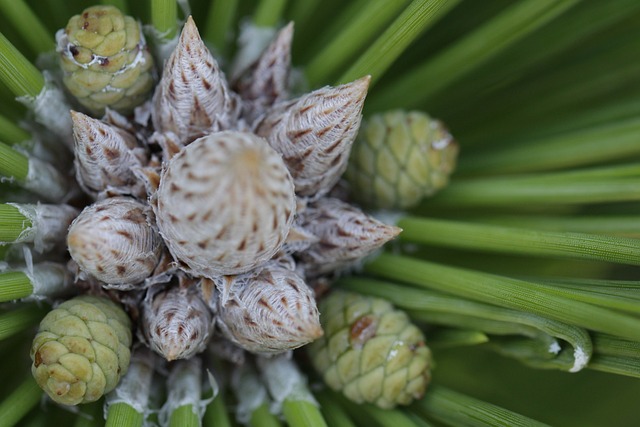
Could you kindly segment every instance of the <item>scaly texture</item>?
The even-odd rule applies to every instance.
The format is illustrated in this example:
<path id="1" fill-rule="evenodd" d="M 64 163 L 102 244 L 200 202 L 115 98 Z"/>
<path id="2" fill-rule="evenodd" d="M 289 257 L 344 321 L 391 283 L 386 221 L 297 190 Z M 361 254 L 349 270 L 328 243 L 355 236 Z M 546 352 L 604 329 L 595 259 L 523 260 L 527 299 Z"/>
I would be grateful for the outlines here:
<path id="1" fill-rule="evenodd" d="M 150 275 L 159 261 L 162 249 L 161 239 L 156 229 L 149 225 L 148 214 L 150 210 L 147 206 L 133 199 L 124 197 L 114 197 L 93 204 L 84 209 L 70 226 L 67 238 L 69 253 L 80 269 L 106 284 L 117 285 L 126 289 L 142 281 Z"/>
<path id="2" fill-rule="evenodd" d="M 319 320 L 319 314 L 313 293 L 301 277 L 294 272 L 275 263 L 270 263 L 258 273 L 237 276 L 233 279 L 231 296 L 226 302 L 219 298 L 217 322 L 225 336 L 239 346 L 254 353 L 278 353 L 290 350 L 306 344 L 321 336 L 323 332 Z"/>
<path id="3" fill-rule="evenodd" d="M 357 403 L 372 403 L 382 408 L 392 408 L 399 404 L 405 405 L 422 397 L 430 380 L 431 353 L 420 330 L 411 323 L 404 312 L 396 309 L 385 300 L 342 291 L 335 291 L 320 302 L 321 320 L 326 334 L 308 347 L 313 365 L 330 387 Z"/>
<path id="4" fill-rule="evenodd" d="M 32 373 L 40 387 L 56 402 L 67 405 L 73 405 L 95 401 L 113 389 L 128 370 L 132 337 L 130 320 L 120 307 L 108 299 L 84 295 L 64 302 L 44 317 L 31 347 Z"/>
<path id="5" fill-rule="evenodd" d="M 319 89 L 294 100 L 277 104 L 255 123 L 255 133 L 266 138 L 274 149 L 281 154 L 294 179 L 296 193 L 301 196 L 318 198 L 328 192 L 338 181 L 347 166 L 350 150 L 360 125 L 362 108 L 371 77 L 367 76 L 351 83 L 335 87 L 327 87 Z"/>
<path id="6" fill-rule="evenodd" d="M 280 156 L 261 138 L 249 133 L 226 131 L 212 134 L 194 141 L 171 160 L 162 174 L 157 194 L 156 214 L 158 226 L 168 248 L 186 271 L 198 276 L 212 277 L 247 272 L 272 258 L 284 243 L 295 214 L 295 199 L 292 180 Z"/>
<path id="7" fill-rule="evenodd" d="M 57 33 L 57 50 L 60 55 L 64 85 L 80 104 L 96 115 L 102 114 L 107 107 L 125 114 L 129 113 L 146 99 L 153 86 L 153 61 L 138 22 L 130 16 L 125 16 L 114 6 L 92 6 L 84 10 L 82 14 L 73 16 L 69 21 L 65 29 Z"/>
<path id="8" fill-rule="evenodd" d="M 351 195 L 355 201 L 371 208 L 380 209 L 404 209 L 412 207 L 425 197 L 433 194 L 445 186 L 455 167 L 459 148 L 452 136 L 440 121 L 432 119 L 429 115 L 418 111 L 407 112 L 396 110 L 370 116 L 363 124 L 353 147 L 348 169 L 344 175 L 351 185 Z"/>
<path id="9" fill-rule="evenodd" d="M 146 157 L 145 150 L 139 147 L 134 136 L 127 132 L 81 113 L 72 111 L 73 133 L 75 143 L 74 147 L 76 178 L 83 190 L 97 198 L 103 198 L 116 195 L 131 195 L 140 196 L 144 195 L 144 188 L 134 174 L 133 169 L 142 167 Z"/>
<path id="10" fill-rule="evenodd" d="M 314 277 L 341 269 L 370 254 L 398 235 L 402 230 L 397 227 L 385 224 L 366 214 L 359 209 L 349 204 L 333 198 L 323 198 L 308 206 L 298 217 L 298 224 L 320 240 L 310 245 L 307 249 L 297 254 L 306 274 L 310 277 Z"/>
<path id="11" fill-rule="evenodd" d="M 153 98 L 152 120 L 156 132 L 174 134 L 179 144 L 185 145 L 198 138 L 216 131 L 226 130 L 234 127 L 239 117 L 241 106 L 239 98 L 228 87 L 223 73 L 202 40 L 193 19 L 189 17 L 183 29 L 177 46 L 165 64 L 164 71 Z"/>
<path id="12" fill-rule="evenodd" d="M 291 68 L 291 47 L 293 35 L 293 22 L 289 24 L 279 31 L 275 38 L 252 67 L 244 73 L 234 87 L 243 100 L 243 115 L 250 124 L 262 113 L 277 102 L 285 100 L 288 96 L 289 75 Z"/>
<path id="13" fill-rule="evenodd" d="M 204 350 L 212 333 L 213 325 L 212 314 L 206 304 L 201 298 L 195 285 L 191 286 L 185 284 L 181 286 L 162 287 L 150 290 L 142 305 L 142 312 L 141 329 L 145 339 L 152 350 L 159 354 L 169 361 L 180 359 L 187 359 Z"/>

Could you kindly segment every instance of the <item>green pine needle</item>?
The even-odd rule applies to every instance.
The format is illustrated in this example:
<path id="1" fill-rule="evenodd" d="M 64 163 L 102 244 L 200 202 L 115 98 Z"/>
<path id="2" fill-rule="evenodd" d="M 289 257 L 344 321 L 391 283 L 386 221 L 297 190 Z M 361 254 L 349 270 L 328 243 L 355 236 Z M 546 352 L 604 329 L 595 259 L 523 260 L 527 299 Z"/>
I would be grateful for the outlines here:
<path id="1" fill-rule="evenodd" d="M 495 426 L 524 427 L 546 426 L 544 424 L 510 411 L 437 385 L 432 385 L 422 400 L 418 401 L 414 407 L 420 411 L 425 417 L 434 419 L 447 425 L 456 426 L 478 427 Z"/>
<path id="2" fill-rule="evenodd" d="M 18 126 L 14 121 L 4 116 L 0 115 L 0 140 L 10 145 L 26 141 L 30 138 L 30 134 L 26 131 Z"/>
<path id="3" fill-rule="evenodd" d="M 413 0 L 394 22 L 387 29 L 351 66 L 339 79 L 337 83 L 347 83 L 366 75 L 372 75 L 372 84 L 379 79 L 391 65 L 410 45 L 415 39 L 451 9 L 460 0 Z"/>
<path id="4" fill-rule="evenodd" d="M 129 427 L 138 427 L 143 425 L 144 418 L 144 414 L 140 413 L 126 403 L 116 403 L 109 406 L 105 426 L 110 427 L 126 426 Z"/>
<path id="5" fill-rule="evenodd" d="M 44 77 L 40 71 L 24 57 L 24 55 L 16 49 L 2 33 L 0 33 L 0 82 L 7 86 L 16 97 L 25 96 L 29 96 L 34 98 L 41 92 L 44 87 Z"/>
<path id="6" fill-rule="evenodd" d="M 30 280 L 24 272 L 11 271 L 0 273 L 0 302 L 6 302 L 28 297 L 33 293 L 33 286 Z"/>
<path id="7" fill-rule="evenodd" d="M 201 421 L 193 405 L 182 405 L 173 411 L 170 416 L 169 423 L 169 427 L 201 427 Z"/>
<path id="8" fill-rule="evenodd" d="M 492 252 L 533 256 L 559 257 L 605 261 L 631 265 L 640 265 L 640 239 L 635 239 L 602 235 L 565 232 L 544 231 L 532 229 L 510 227 L 418 217 L 405 217 L 398 221 L 398 226 L 404 229 L 399 238 L 408 242 Z"/>
<path id="9" fill-rule="evenodd" d="M 282 427 L 282 424 L 279 422 L 277 417 L 269 411 L 268 405 L 265 403 L 257 407 L 253 412 L 250 419 L 249 424 L 252 427 Z"/>
<path id="10" fill-rule="evenodd" d="M 328 425 L 318 407 L 318 406 L 308 401 L 300 400 L 286 399 L 284 400 L 282 410 L 284 418 L 288 426 L 293 427 L 327 427 Z"/>
<path id="11" fill-rule="evenodd" d="M 206 427 L 231 427 L 232 425 L 231 419 L 227 409 L 227 407 L 223 393 L 218 393 L 213 400 L 208 406 L 203 419 L 203 425 Z"/>
<path id="12" fill-rule="evenodd" d="M 6 144 L 0 142 L 0 176 L 2 176 L 15 179 L 20 182 L 24 182 L 29 172 L 28 158 L 23 154 L 13 149 Z"/>
<path id="13" fill-rule="evenodd" d="M 21 24 L 15 26 L 21 37 L 29 46 L 32 51 L 36 54 L 46 53 L 50 51 L 54 48 L 54 41 L 52 36 L 39 19 L 25 2 L 24 0 L 0 0 L 0 12 L 8 19 L 12 22 Z"/>
<path id="14" fill-rule="evenodd" d="M 24 230 L 32 226 L 31 222 L 14 206 L 6 204 L 0 204 L 0 242 L 14 242 L 22 234 Z"/>
<path id="15" fill-rule="evenodd" d="M 26 379 L 7 396 L 0 403 L 0 427 L 9 427 L 14 425 L 19 421 L 30 411 L 35 407 L 40 400 L 42 395 L 42 391 L 29 373 Z"/>
<path id="16" fill-rule="evenodd" d="M 312 88 L 326 82 L 360 50 L 361 50 L 372 37 L 381 31 L 391 18 L 396 15 L 407 2 L 406 0 L 374 0 L 354 4 L 358 9 L 356 14 L 340 28 L 331 41 L 324 44 L 322 48 L 305 67 L 305 73 Z"/>
<path id="17" fill-rule="evenodd" d="M 253 16 L 253 23 L 259 27 L 273 27 L 277 26 L 282 16 L 282 14 L 286 5 L 286 0 L 260 0 Z"/>
<path id="18" fill-rule="evenodd" d="M 210 41 L 221 56 L 225 57 L 229 54 L 230 48 L 230 37 L 235 33 L 233 28 L 238 6 L 238 0 L 228 0 L 226 1 L 214 1 L 210 8 L 207 18 L 204 35 L 205 39 Z"/>
<path id="19" fill-rule="evenodd" d="M 532 282 L 470 270 L 452 267 L 421 260 L 384 253 L 365 266 L 365 271 L 388 279 L 401 281 L 418 286 L 500 306 L 537 314 L 543 317 L 556 320 L 588 329 L 607 333 L 628 339 L 640 341 L 640 319 L 635 317 L 560 296 L 551 292 L 545 287 Z"/>
<path id="20" fill-rule="evenodd" d="M 379 92 L 369 105 L 372 110 L 381 110 L 400 107 L 411 108 L 422 103 L 434 94 L 444 89 L 467 73 L 490 59 L 514 43 L 563 13 L 577 2 L 574 0 L 526 0 L 515 4 L 451 47 L 435 58 L 429 60 L 421 66 L 398 79 L 391 85 Z"/>
<path id="21" fill-rule="evenodd" d="M 177 33 L 177 4 L 176 0 L 151 0 L 151 22 L 160 37 L 161 40 L 171 40 Z"/>
<path id="22" fill-rule="evenodd" d="M 0 341 L 4 340 L 33 326 L 38 323 L 45 313 L 44 309 L 33 304 L 27 304 L 14 307 L 10 310 L 0 314 Z"/>

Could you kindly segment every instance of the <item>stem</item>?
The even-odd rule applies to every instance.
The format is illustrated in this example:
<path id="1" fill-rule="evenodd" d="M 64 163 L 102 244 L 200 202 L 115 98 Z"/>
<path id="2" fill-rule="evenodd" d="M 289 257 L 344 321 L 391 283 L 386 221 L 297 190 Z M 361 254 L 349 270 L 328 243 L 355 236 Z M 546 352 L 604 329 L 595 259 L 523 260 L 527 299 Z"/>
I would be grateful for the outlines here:
<path id="1" fill-rule="evenodd" d="M 335 427 L 357 427 L 340 405 L 334 402 L 329 391 L 324 390 L 315 394 L 316 398 L 317 398 L 328 425 Z"/>
<path id="2" fill-rule="evenodd" d="M 10 395 L 0 402 L 0 427 L 7 427 L 15 425 L 19 421 L 30 411 L 35 407 L 40 400 L 42 395 L 42 391 L 34 380 L 29 373 L 28 378 L 12 391 Z"/>
<path id="3" fill-rule="evenodd" d="M 1 32 L 0 34 L 0 81 L 6 85 L 16 97 L 29 96 L 35 98 L 43 90 L 45 81 L 42 73 L 21 54 L 9 41 Z"/>
<path id="4" fill-rule="evenodd" d="M 549 292 L 547 288 L 532 282 L 459 268 L 455 268 L 415 259 L 383 253 L 377 258 L 365 266 L 365 271 L 393 280 L 397 280 L 413 284 L 418 286 L 500 306 L 533 313 L 544 317 L 633 340 L 640 341 L 640 319 L 589 304 L 560 297 Z"/>
<path id="5" fill-rule="evenodd" d="M 29 158 L 7 145 L 0 142 L 0 175 L 23 182 L 26 180 L 29 170 Z"/>
<path id="6" fill-rule="evenodd" d="M 52 36 L 39 19 L 25 2 L 24 0 L 0 0 L 0 11 L 7 19 L 13 23 L 20 36 L 29 46 L 33 52 L 37 54 L 46 53 L 50 51 L 54 48 L 54 42 Z"/>
<path id="7" fill-rule="evenodd" d="M 0 204 L 0 242 L 5 243 L 10 243 L 14 242 L 27 230 L 33 226 L 32 222 L 21 213 L 19 209 L 15 206 L 7 204 Z"/>
<path id="8" fill-rule="evenodd" d="M 142 413 L 138 412 L 132 407 L 125 403 L 116 403 L 109 406 L 105 426 L 108 427 L 126 426 L 131 427 L 142 426 L 144 420 L 144 416 Z"/>
<path id="9" fill-rule="evenodd" d="M 402 228 L 401 239 L 408 242 L 483 251 L 534 256 L 564 257 L 612 262 L 630 265 L 640 265 L 640 239 L 567 232 L 540 231 L 523 228 L 504 227 L 496 225 L 478 224 L 417 217 L 404 217 L 397 224 Z"/>
<path id="10" fill-rule="evenodd" d="M 201 421 L 198 415 L 194 411 L 193 405 L 184 405 L 175 409 L 170 416 L 169 427 L 201 427 Z"/>
<path id="11" fill-rule="evenodd" d="M 365 75 L 372 75 L 372 84 L 380 78 L 390 66 L 408 47 L 420 34 L 432 25 L 452 8 L 459 0 L 413 0 L 401 14 L 387 29 L 352 65 L 338 80 L 338 84 L 350 82 Z"/>
<path id="12" fill-rule="evenodd" d="M 203 423 L 205 427 L 231 427 L 232 425 L 231 420 L 227 411 L 227 408 L 223 394 L 220 392 L 209 405 L 204 416 Z"/>
<path id="13" fill-rule="evenodd" d="M 219 0 L 212 3 L 208 14 L 206 28 L 204 34 L 204 38 L 212 43 L 221 56 L 226 57 L 230 51 L 231 36 L 233 33 L 233 27 L 238 7 L 238 0 L 227 0 L 223 1 Z"/>
<path id="14" fill-rule="evenodd" d="M 174 38 L 177 32 L 177 5 L 176 0 L 151 0 L 151 23 L 156 30 L 160 39 L 163 40 L 170 40 Z"/>
<path id="15" fill-rule="evenodd" d="M 279 23 L 287 0 L 260 0 L 253 16 L 253 22 L 258 27 L 275 27 Z"/>
<path id="16" fill-rule="evenodd" d="M 168 416 L 168 425 L 171 427 L 199 427 L 201 424 L 201 414 L 198 409 L 200 403 L 202 390 L 201 389 L 202 363 L 200 358 L 196 357 L 188 360 L 180 360 L 174 363 L 171 369 L 167 383 L 168 397 L 161 411 Z"/>
<path id="17" fill-rule="evenodd" d="M 46 311 L 33 304 L 20 306 L 4 313 L 0 314 L 0 341 L 4 340 L 36 324 L 42 318 Z"/>
<path id="18" fill-rule="evenodd" d="M 291 427 L 327 427 L 327 424 L 317 405 L 307 401 L 300 400 L 286 399 L 283 403 L 283 415 L 287 423 Z"/>
<path id="19" fill-rule="evenodd" d="M 373 36 L 381 31 L 386 23 L 398 13 L 401 8 L 406 5 L 407 0 L 376 0 L 365 2 L 364 6 L 356 4 L 359 8 L 358 13 L 337 32 L 331 41 L 323 45 L 323 49 L 306 65 L 306 75 L 311 87 L 315 87 L 325 82 L 356 54 L 355 53 L 362 49 Z"/>
<path id="20" fill-rule="evenodd" d="M 16 300 L 28 297 L 33 294 L 33 286 L 30 279 L 28 277 L 24 272 L 10 271 L 12 272 L 6 272 L 0 273 L 0 302 L 4 302 Z"/>
<path id="21" fill-rule="evenodd" d="M 544 426 L 546 425 L 529 418 L 480 400 L 467 396 L 437 385 L 431 385 L 424 398 L 416 403 L 416 408 L 426 416 L 448 425 L 475 427 L 497 426 L 524 427 Z"/>
<path id="22" fill-rule="evenodd" d="M 490 150 L 490 152 L 478 153 L 473 156 L 462 157 L 457 169 L 460 173 L 521 173 L 573 167 L 627 158 L 640 154 L 640 148 L 637 142 L 637 136 L 640 131 L 640 120 L 633 119 L 616 123 L 597 126 L 534 141 L 524 141 L 516 145 L 512 144 Z"/>
<path id="23" fill-rule="evenodd" d="M 369 106 L 375 110 L 394 108 L 401 106 L 405 108 L 414 107 L 423 103 L 432 96 L 493 57 L 562 13 L 575 4 L 577 0 L 571 0 L 559 2 L 555 0 L 526 0 L 515 4 L 471 33 L 436 57 L 429 60 L 400 78 L 380 92 Z"/>
<path id="24" fill-rule="evenodd" d="M 18 126 L 14 121 L 7 118 L 3 116 L 0 116 L 0 141 L 4 141 L 8 144 L 12 145 L 18 143 L 26 141 L 30 138 L 30 134 L 26 131 Z"/>
<path id="25" fill-rule="evenodd" d="M 260 405 L 252 412 L 249 424 L 252 427 L 281 427 L 282 425 L 278 420 L 276 416 L 270 412 L 267 404 L 265 403 Z"/>

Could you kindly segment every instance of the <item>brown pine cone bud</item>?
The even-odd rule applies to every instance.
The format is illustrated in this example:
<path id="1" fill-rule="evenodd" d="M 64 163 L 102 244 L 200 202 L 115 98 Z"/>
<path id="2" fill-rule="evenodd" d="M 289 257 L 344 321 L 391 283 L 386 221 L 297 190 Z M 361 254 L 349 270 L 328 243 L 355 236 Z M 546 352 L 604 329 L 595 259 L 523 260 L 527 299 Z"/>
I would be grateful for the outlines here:
<path id="1" fill-rule="evenodd" d="M 284 244 L 295 214 L 295 199 L 292 180 L 280 156 L 261 138 L 249 133 L 226 131 L 209 135 L 193 142 L 171 160 L 162 174 L 156 197 L 157 201 L 156 214 L 158 226 L 168 248 L 186 271 L 196 276 L 214 277 L 224 275 L 245 273 L 272 258 Z"/>
<path id="2" fill-rule="evenodd" d="M 97 202 L 85 208 L 70 226 L 67 238 L 67 243 L 70 255 L 82 271 L 109 285 L 120 285 L 124 289 L 129 288 L 145 279 L 151 274 L 158 262 L 162 251 L 162 241 L 157 231 L 149 223 L 148 215 L 150 211 L 146 205 L 127 197 L 114 197 Z"/>
<path id="3" fill-rule="evenodd" d="M 229 299 L 226 302 L 219 298 L 217 323 L 225 336 L 237 345 L 253 353 L 279 353 L 302 346 L 321 336 L 323 332 L 319 322 L 319 314 L 313 293 L 301 277 L 291 270 L 270 263 L 257 274 L 248 274 L 235 277 Z"/>

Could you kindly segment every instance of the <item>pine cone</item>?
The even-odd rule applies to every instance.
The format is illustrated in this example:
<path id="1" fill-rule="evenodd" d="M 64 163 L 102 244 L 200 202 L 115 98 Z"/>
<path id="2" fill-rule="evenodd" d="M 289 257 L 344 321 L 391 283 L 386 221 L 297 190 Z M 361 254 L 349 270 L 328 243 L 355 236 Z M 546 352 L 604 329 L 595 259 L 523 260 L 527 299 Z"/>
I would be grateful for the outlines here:
<path id="1" fill-rule="evenodd" d="M 352 197 L 359 203 L 370 208 L 387 209 L 406 209 L 418 203 L 422 198 L 433 194 L 448 183 L 449 176 L 455 167 L 458 150 L 458 145 L 442 123 L 421 112 L 408 112 L 397 110 L 371 116 L 362 126 L 353 146 L 349 163 L 345 176 L 352 186 Z"/>
<path id="2" fill-rule="evenodd" d="M 64 30 L 59 30 L 57 34 L 57 49 L 61 57 L 61 66 L 64 72 L 63 81 L 66 87 L 79 103 L 96 115 L 104 113 L 106 106 L 127 115 L 148 97 L 153 85 L 153 62 L 139 24 L 134 18 L 124 15 L 114 6 L 94 6 L 84 10 L 82 14 L 73 16 Z"/>
<path id="3" fill-rule="evenodd" d="M 308 348 L 314 366 L 322 375 L 325 382 L 334 390 L 341 391 L 348 398 L 358 403 L 369 402 L 386 409 L 421 398 L 430 380 L 431 354 L 419 329 L 411 323 L 404 312 L 396 309 L 385 300 L 342 291 L 335 291 L 320 302 L 321 322 L 325 335 L 311 344 Z"/>
<path id="4" fill-rule="evenodd" d="M 128 369 L 130 357 L 130 348 L 132 340 L 130 320 L 121 308 L 108 299 L 84 295 L 65 302 L 47 314 L 40 323 L 39 331 L 34 340 L 31 349 L 32 373 L 40 387 L 55 401 L 62 404 L 73 405 L 95 401 L 113 389 Z"/>

